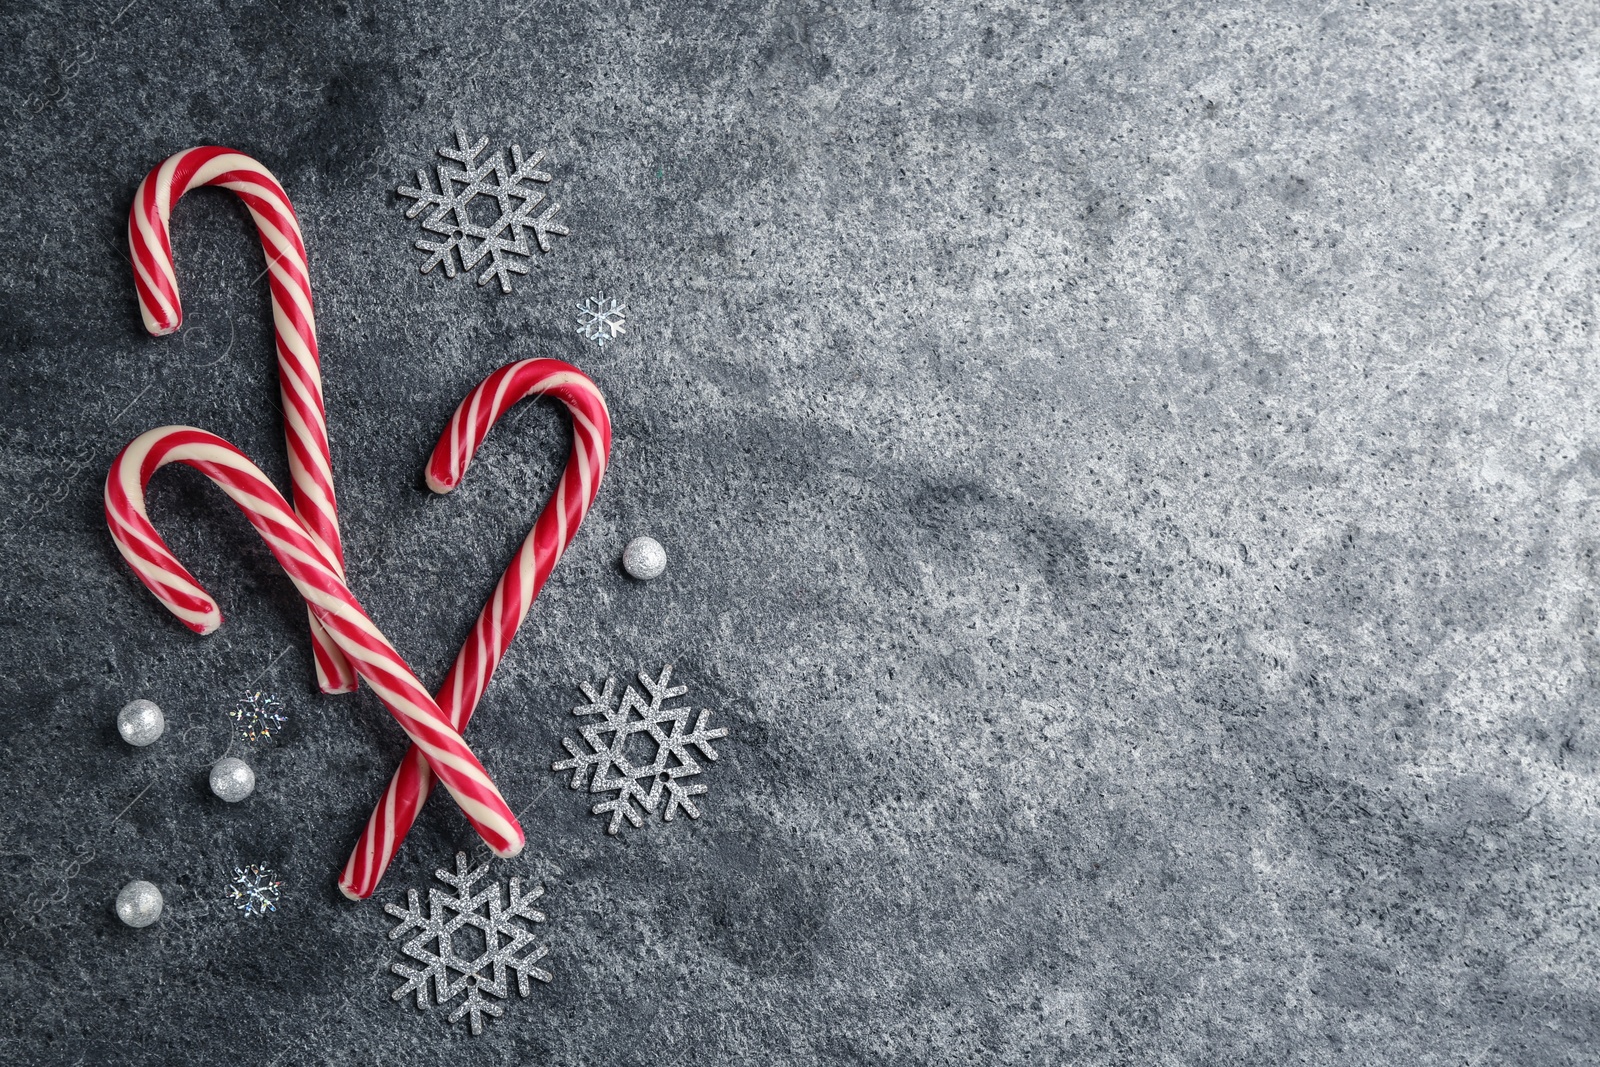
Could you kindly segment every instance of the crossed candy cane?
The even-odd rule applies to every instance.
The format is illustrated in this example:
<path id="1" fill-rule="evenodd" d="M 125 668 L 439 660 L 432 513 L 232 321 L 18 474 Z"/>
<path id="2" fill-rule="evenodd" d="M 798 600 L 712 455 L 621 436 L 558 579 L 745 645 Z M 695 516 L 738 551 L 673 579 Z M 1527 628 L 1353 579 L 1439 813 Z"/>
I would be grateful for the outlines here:
<path id="1" fill-rule="evenodd" d="M 610 422 L 604 399 L 592 382 L 574 367 L 556 360 L 540 359 L 515 363 L 491 374 L 461 402 L 431 455 L 424 480 L 435 493 L 448 493 L 456 487 L 493 424 L 513 405 L 525 398 L 547 394 L 565 403 L 574 427 L 568 461 L 555 490 L 483 607 L 438 693 L 438 703 L 454 729 L 463 730 L 484 693 L 495 670 L 551 572 L 573 538 L 598 490 L 610 452 Z M 372 814 L 339 880 L 341 891 L 354 900 L 370 897 L 434 786 L 434 774 L 422 748 L 412 745 Z"/>
<path id="2" fill-rule="evenodd" d="M 216 483 L 240 508 L 265 541 L 327 635 L 348 658 L 428 761 L 491 850 L 503 857 L 518 855 L 525 841 L 521 827 L 479 761 L 404 660 L 363 611 L 322 544 L 313 537 L 275 487 L 242 452 L 218 436 L 193 427 L 167 426 L 145 432 L 124 448 L 113 463 L 105 487 L 105 513 L 116 546 L 143 583 L 189 628 L 204 635 L 221 625 L 221 613 L 215 602 L 175 557 L 147 517 L 144 496 L 150 478 L 160 468 L 175 461 L 193 467 Z"/>
<path id="3" fill-rule="evenodd" d="M 370 819 L 340 879 L 341 890 L 352 899 L 370 897 L 437 780 L 442 782 L 493 852 L 506 857 L 519 853 L 525 839 L 514 816 L 461 735 L 506 649 L 596 496 L 610 451 L 610 423 L 603 397 L 586 375 L 556 360 L 525 360 L 492 373 L 462 401 L 431 457 L 425 481 L 437 493 L 454 489 L 496 420 L 521 399 L 547 394 L 565 403 L 573 419 L 573 446 L 558 486 L 481 612 L 435 701 L 364 612 L 345 583 L 336 525 L 303 246 L 286 195 L 260 163 L 226 149 L 206 148 L 180 153 L 152 172 L 141 186 L 130 226 L 142 312 L 152 333 L 172 332 L 180 319 L 167 230 L 172 190 L 217 183 L 241 193 L 256 219 L 273 269 L 275 248 L 297 250 L 298 272 L 274 273 L 273 300 L 297 507 L 294 511 L 248 458 L 221 438 L 191 427 L 163 427 L 132 441 L 114 463 L 106 484 L 106 515 L 116 546 L 147 587 L 188 627 L 207 634 L 222 624 L 217 604 L 171 554 L 145 514 L 144 491 L 152 474 L 167 463 L 182 462 L 209 476 L 240 506 L 309 604 L 320 679 L 327 691 L 349 691 L 364 676 L 413 742 Z M 140 254 L 139 237 L 159 236 L 165 288 L 152 285 L 149 256 Z M 309 421 L 291 414 L 290 382 L 315 386 L 295 393 L 317 417 Z M 311 439 L 322 465 L 296 463 L 296 446 Z M 333 690 L 324 674 L 324 663 L 346 667 L 349 681 Z M 283 314 L 280 283 L 300 317 Z M 140 217 L 160 223 L 140 230 Z"/>
<path id="4" fill-rule="evenodd" d="M 505 858 L 519 853 L 525 840 L 519 824 L 461 734 L 529 608 L 573 536 L 597 493 L 610 448 L 610 423 L 602 395 L 585 375 L 560 361 L 539 359 L 515 363 L 492 374 L 462 402 L 430 459 L 426 481 L 438 493 L 455 487 L 492 426 L 516 401 L 547 394 L 565 402 L 573 417 L 574 437 L 569 460 L 555 491 L 485 605 L 435 701 L 361 607 L 321 545 L 294 514 L 277 489 L 242 452 L 216 435 L 192 427 L 170 426 L 148 431 L 129 444 L 115 460 L 106 481 L 105 508 L 109 529 L 120 553 L 151 592 L 192 631 L 209 634 L 222 624 L 219 606 L 175 557 L 147 517 L 144 493 L 153 474 L 168 463 L 181 462 L 205 474 L 233 499 L 266 542 L 319 623 L 411 738 L 412 745 L 368 823 L 339 882 L 351 899 L 370 897 L 437 780 L 448 790 L 492 851 Z"/>

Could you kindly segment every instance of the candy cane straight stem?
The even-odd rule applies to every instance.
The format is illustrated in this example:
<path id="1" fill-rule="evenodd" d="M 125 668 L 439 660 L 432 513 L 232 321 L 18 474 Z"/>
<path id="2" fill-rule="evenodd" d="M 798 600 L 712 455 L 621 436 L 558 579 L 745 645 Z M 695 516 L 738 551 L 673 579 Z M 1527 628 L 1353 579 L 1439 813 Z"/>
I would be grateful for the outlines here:
<path id="1" fill-rule="evenodd" d="M 220 437 L 191 427 L 164 427 L 146 432 L 128 445 L 112 464 L 105 487 L 105 514 L 117 548 L 147 587 L 192 630 L 205 634 L 219 627 L 222 618 L 215 602 L 178 561 L 147 518 L 144 495 L 150 477 L 165 464 L 181 462 L 208 476 L 237 504 L 262 537 L 324 629 L 403 728 L 492 851 L 503 857 L 517 855 L 525 844 L 522 830 L 489 776 L 427 690 L 368 617 L 345 584 L 324 544 L 306 528 L 277 490 L 244 455 Z"/>
<path id="2" fill-rule="evenodd" d="M 307 259 L 297 219 L 283 187 L 261 163 L 231 149 L 206 145 L 177 153 L 149 173 L 138 187 L 129 219 L 129 241 L 141 314 L 147 331 L 159 337 L 175 332 L 183 319 L 168 228 L 173 204 L 193 187 L 214 186 L 229 189 L 244 201 L 256 225 L 267 260 L 285 426 L 295 511 L 313 538 L 320 542 L 342 578 L 344 562 L 338 527 Z M 313 613 L 310 622 L 318 684 L 324 693 L 345 693 L 356 688 L 356 671 L 336 643 L 329 639 Z"/>
<path id="3" fill-rule="evenodd" d="M 566 404 L 573 421 L 573 440 L 569 458 L 556 489 L 486 603 L 437 695 L 439 705 L 457 731 L 465 728 L 493 674 L 547 578 L 572 539 L 598 491 L 610 450 L 610 421 L 603 397 L 587 377 L 566 363 L 540 359 L 511 364 L 488 377 L 459 406 L 432 454 L 426 477 L 429 488 L 442 494 L 454 489 L 489 430 L 507 409 L 526 397 L 550 395 Z M 354 900 L 371 896 L 434 786 L 434 777 L 420 748 L 412 745 L 371 816 L 341 876 L 340 890 Z"/>

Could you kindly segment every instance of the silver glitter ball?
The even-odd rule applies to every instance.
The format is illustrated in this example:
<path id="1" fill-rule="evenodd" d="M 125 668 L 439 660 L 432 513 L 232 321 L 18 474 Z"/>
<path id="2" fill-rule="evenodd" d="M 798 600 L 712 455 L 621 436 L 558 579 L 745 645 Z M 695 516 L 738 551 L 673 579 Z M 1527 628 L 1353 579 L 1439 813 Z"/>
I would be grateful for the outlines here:
<path id="1" fill-rule="evenodd" d="M 115 911 L 119 919 L 129 927 L 138 928 L 146 927 L 156 922 L 162 913 L 164 902 L 159 887 L 147 881 L 134 880 L 125 885 L 116 898 Z"/>
<path id="2" fill-rule="evenodd" d="M 139 747 L 144 747 L 156 741 L 164 733 L 165 721 L 163 713 L 159 706 L 147 699 L 136 699 L 119 710 L 117 717 L 118 732 L 127 743 Z"/>
<path id="3" fill-rule="evenodd" d="M 214 764 L 210 771 L 209 782 L 212 792 L 221 799 L 230 803 L 239 802 L 251 795 L 255 787 L 255 773 L 243 760 L 233 757 L 225 757 Z"/>
<path id="4" fill-rule="evenodd" d="M 648 536 L 640 536 L 629 542 L 623 554 L 623 567 L 629 575 L 640 580 L 651 580 L 660 576 L 666 570 L 667 558 L 665 551 L 659 542 Z"/>

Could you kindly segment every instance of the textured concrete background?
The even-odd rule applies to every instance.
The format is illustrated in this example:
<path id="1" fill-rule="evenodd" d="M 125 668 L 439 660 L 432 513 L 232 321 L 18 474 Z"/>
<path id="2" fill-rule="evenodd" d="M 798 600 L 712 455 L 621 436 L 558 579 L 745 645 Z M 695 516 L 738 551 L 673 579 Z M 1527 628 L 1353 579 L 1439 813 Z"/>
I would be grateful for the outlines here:
<path id="1" fill-rule="evenodd" d="M 1014 4 L 484 5 L 13 3 L 6 5 L 0 349 L 5 369 L 0 1013 L 9 1063 L 362 1064 L 1581 1063 L 1600 1039 L 1594 789 L 1600 770 L 1595 313 L 1600 9 L 1541 3 Z M 475 841 L 457 811 L 435 799 L 374 902 L 343 902 L 333 878 L 402 746 L 374 698 L 315 694 L 299 602 L 245 523 L 190 471 L 160 475 L 151 514 L 229 615 L 219 634 L 199 640 L 164 614 L 115 556 L 99 513 L 100 480 L 116 449 L 145 427 L 190 421 L 232 438 L 286 485 L 260 252 L 242 209 L 219 191 L 186 197 L 174 225 L 188 324 L 163 341 L 140 331 L 122 237 L 133 187 L 167 153 L 206 141 L 236 146 L 271 165 L 295 199 L 311 251 L 335 462 L 354 588 L 425 680 L 436 682 L 559 468 L 568 429 L 556 409 L 535 405 L 493 436 L 462 492 L 436 500 L 420 487 L 421 462 L 455 402 L 492 367 L 537 353 L 578 361 L 609 395 L 618 448 L 597 508 L 535 609 L 468 734 L 529 828 L 528 852 L 493 869 L 546 883 L 554 980 L 477 1038 L 388 998 L 396 953 L 382 908 Z M 710 776 L 705 818 L 609 837 L 550 767 L 580 682 L 667 663 L 733 734 Z M 431 159 L 456 116 L 496 141 L 546 149 L 571 235 L 511 295 L 419 271 L 397 188 Z M 288 701 L 293 725 L 279 742 L 246 747 L 262 784 L 236 809 L 208 798 L 203 769 L 227 744 L 227 699 L 258 676 Z M 271 863 L 289 883 L 279 914 L 247 922 L 221 901 L 232 866 Z M 573 335 L 573 304 L 602 287 L 627 297 L 630 334 L 602 353 Z M 162 885 L 170 911 L 157 927 L 133 932 L 109 916 L 116 888 L 136 876 Z M 136 753 L 114 737 L 115 708 L 141 694 L 168 708 L 169 737 Z M 619 574 L 621 545 L 646 530 L 668 545 L 673 569 L 650 587 Z"/>

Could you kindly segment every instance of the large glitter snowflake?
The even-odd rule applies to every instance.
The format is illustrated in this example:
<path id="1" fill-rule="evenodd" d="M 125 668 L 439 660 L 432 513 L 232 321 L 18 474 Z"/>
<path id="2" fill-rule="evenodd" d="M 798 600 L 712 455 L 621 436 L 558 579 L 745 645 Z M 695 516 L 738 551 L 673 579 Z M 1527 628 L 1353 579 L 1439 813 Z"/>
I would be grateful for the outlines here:
<path id="1" fill-rule="evenodd" d="M 552 175 L 537 169 L 544 152 L 524 161 L 520 145 L 510 145 L 511 166 L 508 170 L 503 152 L 496 151 L 483 163 L 476 162 L 489 143 L 487 136 L 471 144 L 463 128 L 455 127 L 456 148 L 439 148 L 438 154 L 456 165 L 437 164 L 437 191 L 433 188 L 425 169 L 418 169 L 416 188 L 399 188 L 398 195 L 418 201 L 405 214 L 414 219 L 426 209 L 433 208 L 421 225 L 440 239 L 419 238 L 414 247 L 430 254 L 419 269 L 425 274 L 442 263 L 448 278 L 457 274 L 457 256 L 462 269 L 471 271 L 487 257 L 490 264 L 477 279 L 480 286 L 497 276 L 503 292 L 511 293 L 510 274 L 527 275 L 533 251 L 527 239 L 531 232 L 541 252 L 551 252 L 550 235 L 569 236 L 569 228 L 553 220 L 560 205 L 553 203 L 536 217 L 533 213 L 546 197 L 544 191 L 523 182 L 549 183 Z"/>
<path id="2" fill-rule="evenodd" d="M 701 773 L 702 768 L 691 748 L 711 762 L 719 757 L 710 742 L 728 736 L 727 728 L 706 729 L 710 710 L 702 710 L 691 731 L 688 724 L 693 710 L 687 707 L 667 708 L 663 704 L 688 692 L 686 686 L 671 687 L 672 666 L 667 665 L 656 680 L 641 672 L 638 677 L 650 697 L 648 704 L 630 684 L 617 702 L 614 679 L 608 678 L 599 694 L 586 682 L 579 687 L 589 702 L 574 709 L 575 716 L 600 715 L 600 719 L 584 725 L 581 730 L 589 752 L 567 737 L 562 742 L 572 758 L 554 763 L 553 770 L 573 770 L 571 788 L 616 795 L 592 807 L 593 814 L 611 816 L 606 832 L 616 835 L 624 817 L 636 828 L 642 825 L 644 816 L 663 808 L 662 821 L 671 821 L 679 808 L 694 819 L 701 814 L 690 798 L 708 792 L 707 786 L 683 781 Z"/>
<path id="3" fill-rule="evenodd" d="M 408 980 L 391 994 L 396 1001 L 415 991 L 418 1009 L 427 1009 L 430 980 L 436 1004 L 443 1005 L 465 992 L 465 1000 L 448 1016 L 451 1023 L 468 1016 L 473 1035 L 482 1033 L 482 1015 L 503 1016 L 503 1006 L 485 997 L 505 999 L 509 996 L 509 971 L 516 974 L 518 990 L 522 998 L 530 994 L 530 978 L 549 983 L 553 975 L 534 965 L 549 952 L 545 945 L 526 950 L 536 938 L 531 930 L 515 920 L 543 923 L 546 916 L 532 906 L 545 892 L 541 886 L 523 895 L 520 877 L 509 880 L 509 898 L 503 897 L 498 881 L 474 895 L 470 888 L 488 871 L 487 863 L 469 872 L 465 853 L 456 854 L 456 871 L 436 870 L 436 878 L 457 890 L 455 895 L 430 887 L 427 914 L 423 912 L 416 889 L 408 890 L 408 907 L 386 904 L 385 910 L 402 921 L 388 936 L 393 940 L 417 931 L 401 948 L 405 955 L 423 964 L 421 968 L 397 961 L 391 970 Z"/>

